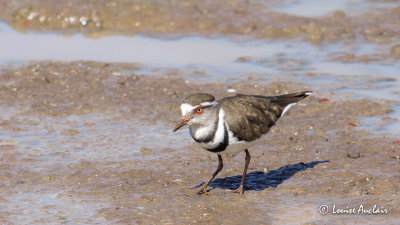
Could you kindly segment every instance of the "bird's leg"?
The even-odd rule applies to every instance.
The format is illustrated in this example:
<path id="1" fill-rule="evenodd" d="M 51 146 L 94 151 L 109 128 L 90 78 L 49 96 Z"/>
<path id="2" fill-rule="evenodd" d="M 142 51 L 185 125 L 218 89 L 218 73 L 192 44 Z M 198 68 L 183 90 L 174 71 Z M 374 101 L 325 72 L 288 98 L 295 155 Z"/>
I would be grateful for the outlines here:
<path id="1" fill-rule="evenodd" d="M 218 166 L 216 170 L 213 174 L 211 178 L 204 184 L 200 190 L 200 191 L 197 192 L 198 195 L 200 195 L 204 193 L 206 193 L 205 190 L 209 184 L 217 175 L 222 169 L 223 167 L 223 163 L 222 156 L 218 154 L 218 159 L 219 161 Z"/>
<path id="2" fill-rule="evenodd" d="M 248 150 L 246 148 L 245 153 L 246 153 L 245 160 L 245 165 L 242 177 L 241 182 L 239 186 L 236 190 L 232 190 L 232 192 L 243 194 L 244 192 L 244 187 L 243 187 L 244 185 L 245 177 L 247 173 L 247 171 L 250 161 L 251 157 Z"/>

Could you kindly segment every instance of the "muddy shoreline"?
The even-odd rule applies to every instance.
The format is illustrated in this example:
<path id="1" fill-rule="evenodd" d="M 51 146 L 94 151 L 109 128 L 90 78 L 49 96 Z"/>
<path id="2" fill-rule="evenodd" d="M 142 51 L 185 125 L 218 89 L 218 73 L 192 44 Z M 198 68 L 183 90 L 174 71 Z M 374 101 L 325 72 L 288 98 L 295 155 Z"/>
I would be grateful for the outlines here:
<path id="1" fill-rule="evenodd" d="M 178 106 L 182 98 L 190 93 L 202 91 L 213 93 L 219 97 L 232 95 L 226 91 L 230 85 L 239 92 L 270 95 L 302 90 L 308 88 L 282 82 L 272 83 L 255 87 L 251 82 L 235 81 L 231 84 L 191 84 L 178 76 L 165 74 L 161 76 L 141 75 L 136 73 L 138 65 L 78 61 L 69 63 L 52 61 L 28 64 L 19 68 L 2 69 L 0 93 L 3 111 L 7 117 L 2 118 L 1 159 L 2 223 L 23 221 L 33 223 L 63 222 L 68 223 L 114 223 L 118 224 L 171 223 L 227 224 L 232 223 L 324 223 L 333 219 L 338 223 L 351 220 L 385 222 L 389 224 L 395 221 L 399 212 L 399 197 L 400 177 L 392 173 L 399 170 L 398 145 L 394 137 L 373 137 L 367 129 L 357 129 L 359 116 L 385 115 L 391 111 L 391 101 L 367 99 L 344 99 L 330 95 L 328 100 L 322 100 L 319 92 L 297 106 L 275 126 L 267 137 L 250 151 L 253 157 L 250 167 L 246 194 L 242 196 L 224 191 L 238 185 L 244 156 L 240 154 L 226 158 L 226 166 L 217 180 L 211 184 L 210 196 L 197 196 L 193 188 L 205 181 L 216 165 L 216 156 L 202 150 L 190 140 L 186 130 L 175 134 L 170 133 L 174 123 L 179 117 Z M 320 205 L 331 205 L 355 207 L 361 204 L 371 207 L 375 204 L 388 210 L 389 214 L 372 216 L 356 215 L 323 215 L 318 212 Z M 21 201 L 27 205 L 36 204 L 36 209 L 54 216 L 40 218 L 30 217 L 29 211 L 20 214 Z M 53 201 L 43 202 L 34 197 L 46 195 Z M 111 75 L 117 71 L 132 71 L 122 76 Z M 88 210 L 74 211 L 74 205 Z M 52 208 L 58 209 L 59 213 L 50 212 Z M 56 201 L 67 202 L 62 207 Z M 82 217 L 90 213 L 91 217 Z"/>
<path id="2" fill-rule="evenodd" d="M 196 1 L 188 1 L 182 4 L 178 1 L 129 1 L 123 0 L 111 1 L 97 1 L 78 0 L 74 1 L 59 1 L 56 5 L 49 1 L 23 1 L 7 2 L 0 4 L 1 19 L 6 21 L 14 28 L 21 31 L 33 30 L 42 31 L 60 31 L 66 34 L 82 32 L 88 36 L 96 38 L 109 35 L 127 35 L 142 34 L 154 36 L 161 36 L 178 37 L 196 34 L 207 36 L 216 36 L 239 35 L 243 38 L 248 37 L 258 39 L 298 39 L 315 43 L 329 43 L 341 41 L 353 41 L 361 38 L 364 41 L 374 43 L 398 43 L 399 37 L 400 7 L 388 8 L 373 8 L 347 13 L 342 10 L 336 10 L 324 16 L 315 18 L 296 16 L 274 11 L 274 7 L 291 3 L 285 2 L 269 1 L 265 2 L 240 0 L 232 1 L 204 1 L 200 4 Z M 379 1 L 370 1 L 370 3 L 379 3 Z"/>
<path id="3" fill-rule="evenodd" d="M 205 65 L 157 66 L 158 61 L 145 65 L 135 61 L 124 63 L 79 60 L 71 61 L 11 61 L 6 57 L 0 68 L 0 224 L 304 224 L 347 224 L 356 222 L 370 224 L 397 224 L 400 213 L 400 143 L 397 126 L 399 121 L 398 78 L 400 7 L 379 7 L 396 1 L 364 1 L 368 6 L 356 11 L 334 10 L 319 17 L 292 15 L 276 10 L 291 2 L 269 1 L 185 1 L 95 1 L 81 0 L 67 1 L 19 0 L 0 3 L 0 19 L 19 31 L 39 34 L 53 32 L 69 35 L 80 33 L 92 38 L 114 35 L 144 35 L 166 39 L 196 35 L 203 37 L 221 37 L 245 42 L 251 40 L 294 41 L 288 44 L 270 45 L 273 54 L 257 55 L 236 55 L 232 62 L 218 68 L 206 61 Z M 250 152 L 252 157 L 243 196 L 225 191 L 239 186 L 244 160 L 244 153 L 224 157 L 224 168 L 210 187 L 208 195 L 196 196 L 197 187 L 207 180 L 218 164 L 216 155 L 203 150 L 192 141 L 186 129 L 172 133 L 175 124 L 180 117 L 179 105 L 184 97 L 197 92 L 208 92 L 219 98 L 241 93 L 245 94 L 276 95 L 313 89 L 314 94 L 292 108 Z M 246 72 L 226 70 L 230 66 L 256 65 L 258 70 Z M 322 48 L 303 47 L 293 50 L 289 45 L 299 45 L 300 41 L 315 44 Z M 358 213 L 345 213 L 352 207 Z M 236 44 L 225 48 L 238 49 Z M 360 206 L 368 211 L 359 213 Z"/>

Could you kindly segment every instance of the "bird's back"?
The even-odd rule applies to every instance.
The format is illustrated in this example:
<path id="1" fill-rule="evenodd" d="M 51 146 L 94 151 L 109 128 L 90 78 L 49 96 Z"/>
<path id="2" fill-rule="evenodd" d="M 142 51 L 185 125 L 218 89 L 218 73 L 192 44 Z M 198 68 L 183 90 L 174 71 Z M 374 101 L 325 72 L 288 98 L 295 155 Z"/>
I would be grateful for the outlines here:
<path id="1" fill-rule="evenodd" d="M 284 112 L 286 107 L 293 103 L 295 103 L 308 96 L 312 92 L 300 92 L 291 94 L 276 96 L 245 95 L 238 95 L 217 100 L 225 112 L 225 119 L 230 129 L 235 135 L 238 140 L 243 140 L 248 142 L 253 141 L 259 138 L 264 134 L 266 134 Z"/>

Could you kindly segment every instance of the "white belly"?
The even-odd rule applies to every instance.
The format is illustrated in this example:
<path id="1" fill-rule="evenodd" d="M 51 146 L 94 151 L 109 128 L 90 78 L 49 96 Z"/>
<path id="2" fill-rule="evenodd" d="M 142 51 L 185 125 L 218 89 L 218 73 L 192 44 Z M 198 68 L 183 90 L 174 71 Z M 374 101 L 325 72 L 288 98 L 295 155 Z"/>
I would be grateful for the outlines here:
<path id="1" fill-rule="evenodd" d="M 217 154 L 234 154 L 245 150 L 254 145 L 256 141 L 251 142 L 239 141 L 240 142 L 230 143 L 225 150 Z"/>
<path id="2" fill-rule="evenodd" d="M 255 145 L 264 135 L 262 136 L 258 139 L 251 142 L 239 141 L 229 129 L 229 127 L 227 123 L 226 122 L 227 129 L 228 127 L 229 140 L 229 144 L 226 149 L 222 152 L 219 153 L 222 154 L 234 154 L 249 148 Z"/>

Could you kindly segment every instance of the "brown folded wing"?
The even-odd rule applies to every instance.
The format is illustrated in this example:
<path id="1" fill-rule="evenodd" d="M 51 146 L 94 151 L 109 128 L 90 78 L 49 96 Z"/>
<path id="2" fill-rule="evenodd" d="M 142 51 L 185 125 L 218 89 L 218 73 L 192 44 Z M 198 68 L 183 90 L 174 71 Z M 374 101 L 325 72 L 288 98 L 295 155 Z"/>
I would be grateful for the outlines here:
<path id="1" fill-rule="evenodd" d="M 308 96 L 308 92 L 301 92 L 292 94 L 277 96 L 271 96 L 243 95 L 238 95 L 222 99 L 218 101 L 225 112 L 225 120 L 231 130 L 239 140 L 249 141 L 253 141 L 259 138 L 264 134 L 266 134 L 269 130 L 276 122 L 281 115 L 285 107 L 290 104 L 298 101 Z"/>

